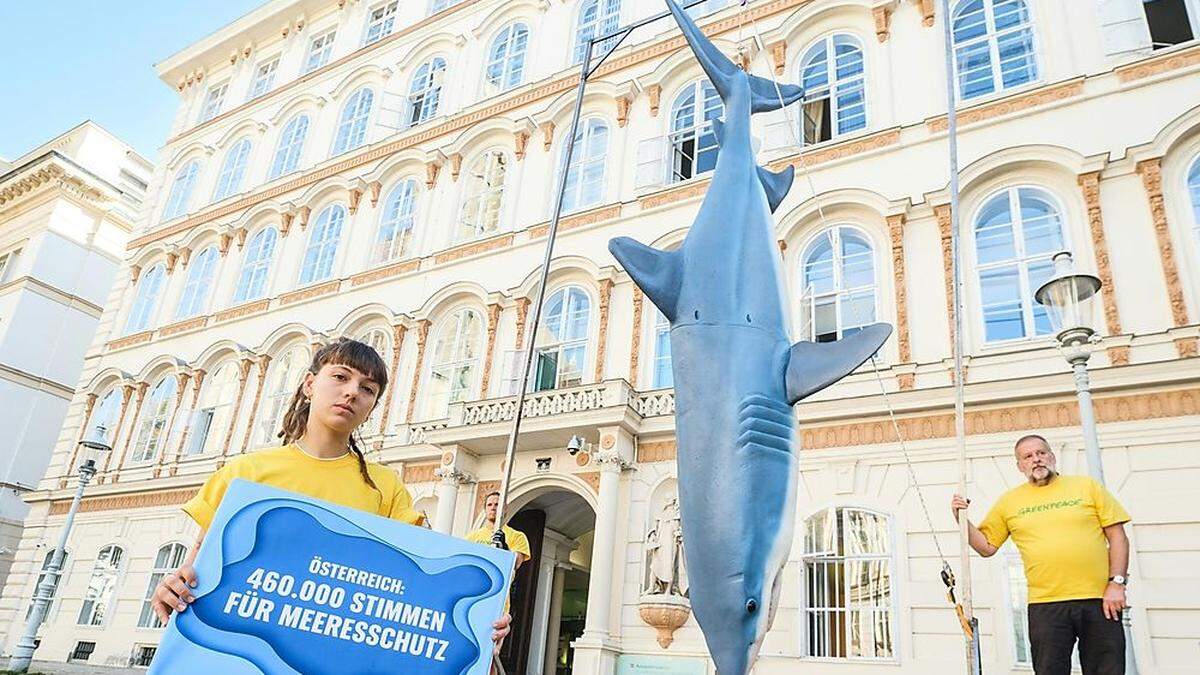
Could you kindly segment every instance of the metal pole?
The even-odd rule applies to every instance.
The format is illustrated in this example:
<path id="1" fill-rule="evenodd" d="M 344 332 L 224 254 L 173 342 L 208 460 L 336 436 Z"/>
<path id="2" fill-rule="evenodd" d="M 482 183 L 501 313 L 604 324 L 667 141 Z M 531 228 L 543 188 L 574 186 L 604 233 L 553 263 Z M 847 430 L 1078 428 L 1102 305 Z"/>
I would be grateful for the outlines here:
<path id="1" fill-rule="evenodd" d="M 42 581 L 36 588 L 31 611 L 26 623 L 24 633 L 18 642 L 9 663 L 9 670 L 18 673 L 25 673 L 31 664 L 36 645 L 36 636 L 57 585 L 61 570 L 65 549 L 84 490 L 96 472 L 94 460 L 88 459 L 79 466 L 79 482 L 69 510 L 56 548 L 47 567 Z"/>
<path id="2" fill-rule="evenodd" d="M 959 475 L 958 486 L 959 494 L 966 495 L 967 467 L 965 428 L 964 377 L 962 357 L 963 347 L 962 292 L 960 256 L 959 199 L 959 170 L 958 159 L 956 97 L 953 37 L 949 0 L 942 0 L 940 4 L 942 13 L 949 152 L 952 290 L 954 338 L 952 347 L 954 366 L 954 406 L 955 434 Z M 960 595 L 965 617 L 974 627 L 978 625 L 973 615 L 972 584 L 967 517 L 959 518 L 960 559 L 962 587 Z M 981 672 L 979 632 L 976 628 L 967 644 L 967 656 L 968 672 L 974 674 Z"/>

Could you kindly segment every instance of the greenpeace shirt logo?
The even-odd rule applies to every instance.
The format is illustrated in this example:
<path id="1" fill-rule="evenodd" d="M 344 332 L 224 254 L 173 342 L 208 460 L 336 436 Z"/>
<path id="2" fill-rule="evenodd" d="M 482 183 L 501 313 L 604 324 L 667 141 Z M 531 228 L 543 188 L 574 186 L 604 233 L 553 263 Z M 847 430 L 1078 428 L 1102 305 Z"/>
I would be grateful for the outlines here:
<path id="1" fill-rule="evenodd" d="M 1081 504 L 1083 500 L 1078 498 L 1070 500 L 1061 500 L 1049 502 L 1043 504 L 1020 508 L 1016 514 L 1017 517 L 1023 516 L 1029 514 L 1055 510 L 1077 506 Z"/>

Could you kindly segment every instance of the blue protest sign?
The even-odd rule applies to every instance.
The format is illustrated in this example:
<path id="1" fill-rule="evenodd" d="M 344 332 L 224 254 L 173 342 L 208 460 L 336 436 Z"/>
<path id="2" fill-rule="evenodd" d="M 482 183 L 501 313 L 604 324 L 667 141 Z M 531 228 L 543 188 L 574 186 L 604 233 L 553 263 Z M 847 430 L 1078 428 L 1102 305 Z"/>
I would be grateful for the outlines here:
<path id="1" fill-rule="evenodd" d="M 228 488 L 195 563 L 198 580 L 195 602 L 184 612 L 172 617 L 149 672 L 176 675 L 304 674 L 429 673 L 435 675 L 485 675 L 492 655 L 491 623 L 502 614 L 514 563 L 514 554 L 266 486 L 235 479 Z"/>

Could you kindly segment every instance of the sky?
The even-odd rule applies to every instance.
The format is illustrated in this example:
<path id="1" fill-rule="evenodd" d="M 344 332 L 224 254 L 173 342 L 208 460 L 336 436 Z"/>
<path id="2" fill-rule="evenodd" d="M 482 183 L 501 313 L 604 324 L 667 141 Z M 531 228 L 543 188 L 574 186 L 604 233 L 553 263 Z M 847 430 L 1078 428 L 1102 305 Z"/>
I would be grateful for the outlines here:
<path id="1" fill-rule="evenodd" d="M 164 144 L 178 100 L 177 93 L 158 78 L 153 65 L 266 2 L 262 0 L 50 0 L 36 1 L 0 0 L 0 45 L 4 45 L 0 65 L 0 157 L 11 160 L 90 118 L 155 162 L 159 148 Z"/>

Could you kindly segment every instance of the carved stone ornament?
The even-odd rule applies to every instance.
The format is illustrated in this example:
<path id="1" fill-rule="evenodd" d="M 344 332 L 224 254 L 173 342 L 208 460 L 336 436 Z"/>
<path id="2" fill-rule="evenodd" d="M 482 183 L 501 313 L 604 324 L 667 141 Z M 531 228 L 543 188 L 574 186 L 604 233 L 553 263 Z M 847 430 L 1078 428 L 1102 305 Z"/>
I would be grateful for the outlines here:
<path id="1" fill-rule="evenodd" d="M 687 598 L 671 595 L 644 595 L 638 600 L 639 615 L 644 622 L 656 630 L 658 643 L 663 649 L 667 649 L 673 642 L 673 633 L 685 624 L 691 615 L 690 604 Z"/>

